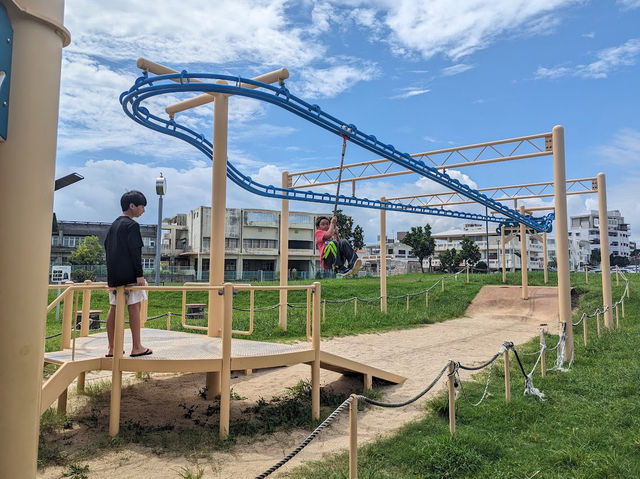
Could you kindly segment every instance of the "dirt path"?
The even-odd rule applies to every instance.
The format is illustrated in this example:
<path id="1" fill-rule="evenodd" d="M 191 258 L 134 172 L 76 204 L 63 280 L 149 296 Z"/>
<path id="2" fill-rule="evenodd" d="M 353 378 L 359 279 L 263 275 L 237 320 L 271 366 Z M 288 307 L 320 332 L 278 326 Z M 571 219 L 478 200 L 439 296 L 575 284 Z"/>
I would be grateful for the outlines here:
<path id="1" fill-rule="evenodd" d="M 408 330 L 344 337 L 321 341 L 323 350 L 400 374 L 408 378 L 404 384 L 385 387 L 384 401 L 396 402 L 409 399 L 428 385 L 450 358 L 468 364 L 484 361 L 497 352 L 504 341 L 523 343 L 538 335 L 542 323 L 549 332 L 557 333 L 557 306 L 556 289 L 549 287 L 529 287 L 530 300 L 522 301 L 520 287 L 485 286 L 468 309 L 466 317 Z M 239 443 L 232 453 L 214 452 L 209 460 L 198 461 L 205 469 L 205 478 L 237 478 L 254 477 L 284 457 L 306 437 L 308 431 L 297 430 L 269 435 L 260 440 Z M 168 404 L 175 404 L 186 390 L 192 393 L 202 386 L 202 375 L 154 375 L 152 380 L 123 394 L 122 419 L 141 417 L 149 421 L 167 421 Z M 142 447 L 134 447 L 118 453 L 110 453 L 84 463 L 89 464 L 91 479 L 152 477 L 157 478 L 177 478 L 181 466 L 193 467 L 194 462 L 187 458 L 159 456 Z M 232 415 L 259 398 L 281 394 L 285 388 L 309 377 L 309 367 L 303 365 L 264 371 L 248 376 L 238 376 L 231 381 L 234 391 L 247 399 L 235 405 Z M 370 408 L 359 415 L 358 438 L 360 444 L 391 433 L 407 422 L 418 418 L 424 413 L 425 397 L 407 407 L 395 409 Z M 348 445 L 348 414 L 344 414 L 273 477 L 282 477 L 285 472 L 307 460 L 318 459 L 324 454 L 345 450 Z M 337 373 L 322 371 L 322 384 L 350 384 Z M 62 469 L 49 468 L 37 476 L 43 479 L 60 478 Z M 444 388 L 445 382 L 441 381 L 436 389 Z"/>

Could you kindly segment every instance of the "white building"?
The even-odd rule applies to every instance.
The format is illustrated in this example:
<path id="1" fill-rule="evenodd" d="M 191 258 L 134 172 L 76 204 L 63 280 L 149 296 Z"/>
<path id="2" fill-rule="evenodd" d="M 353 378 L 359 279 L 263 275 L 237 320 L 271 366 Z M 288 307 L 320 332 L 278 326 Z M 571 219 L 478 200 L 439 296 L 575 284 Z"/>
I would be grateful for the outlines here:
<path id="1" fill-rule="evenodd" d="M 588 214 L 570 217 L 570 228 L 569 235 L 570 245 L 572 242 L 585 242 L 589 247 L 588 257 L 582 259 L 586 265 L 589 261 L 590 254 L 593 250 L 600 249 L 599 216 L 597 211 L 592 211 Z M 630 239 L 630 225 L 626 223 L 619 210 L 612 210 L 607 212 L 608 218 L 608 232 L 610 255 L 619 256 L 630 257 L 632 251 Z"/>
<path id="2" fill-rule="evenodd" d="M 481 261 L 486 262 L 491 270 L 497 270 L 502 268 L 501 257 L 501 236 L 496 231 L 495 225 L 489 225 L 488 236 L 486 226 L 482 224 L 471 223 L 464 224 L 462 229 L 455 229 L 431 235 L 436 239 L 435 257 L 431 263 L 435 266 L 439 266 L 438 255 L 446 250 L 453 248 L 460 252 L 462 239 L 465 236 L 475 242 L 481 253 Z M 527 265 L 529 270 L 543 270 L 543 243 L 527 234 L 527 249 L 528 257 Z M 519 237 L 511 239 L 506 245 L 505 252 L 506 269 L 511 270 L 519 270 L 521 266 L 521 246 Z M 547 255 L 549 260 L 555 256 L 555 238 L 547 236 Z M 487 236 L 488 238 L 488 252 L 487 249 Z"/>
<path id="3" fill-rule="evenodd" d="M 502 268 L 501 257 L 500 235 L 495 231 L 495 224 L 489 227 L 488 235 L 489 245 L 487 262 L 487 233 L 485 224 L 466 224 L 460 229 L 455 229 L 431 235 L 436 241 L 435 255 L 431 258 L 431 267 L 439 267 L 440 263 L 438 258 L 439 254 L 448 249 L 454 248 L 460 251 L 462 238 L 465 236 L 473 240 L 480 250 L 481 260 L 488 264 L 491 270 L 497 270 Z M 387 269 L 390 274 L 398 274 L 420 271 L 420 265 L 411 248 L 400 241 L 407 232 L 398 232 L 396 240 L 387 239 Z M 528 269 L 535 270 L 543 270 L 543 244 L 538 240 L 527 235 Z M 506 244 L 506 267 L 510 270 L 520 269 L 520 243 L 519 238 L 514 238 Z M 363 259 L 370 264 L 369 268 L 376 274 L 379 261 L 380 248 L 379 243 L 365 246 L 367 252 Z M 547 236 L 548 259 L 555 257 L 555 238 Z M 424 263 L 425 271 L 429 265 L 429 259 L 425 259 Z"/>

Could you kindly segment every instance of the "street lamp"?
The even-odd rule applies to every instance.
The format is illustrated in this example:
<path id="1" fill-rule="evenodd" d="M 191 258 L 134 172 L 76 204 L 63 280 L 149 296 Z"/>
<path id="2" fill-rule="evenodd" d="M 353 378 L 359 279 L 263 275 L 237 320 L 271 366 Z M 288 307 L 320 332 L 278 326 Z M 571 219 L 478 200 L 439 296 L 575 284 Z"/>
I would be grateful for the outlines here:
<path id="1" fill-rule="evenodd" d="M 160 176 L 156 180 L 156 192 L 159 196 L 158 211 L 158 218 L 157 231 L 156 244 L 155 267 L 155 285 L 158 286 L 160 281 L 160 270 L 161 248 L 162 224 L 162 214 L 163 196 L 166 192 L 166 180 L 160 172 Z"/>

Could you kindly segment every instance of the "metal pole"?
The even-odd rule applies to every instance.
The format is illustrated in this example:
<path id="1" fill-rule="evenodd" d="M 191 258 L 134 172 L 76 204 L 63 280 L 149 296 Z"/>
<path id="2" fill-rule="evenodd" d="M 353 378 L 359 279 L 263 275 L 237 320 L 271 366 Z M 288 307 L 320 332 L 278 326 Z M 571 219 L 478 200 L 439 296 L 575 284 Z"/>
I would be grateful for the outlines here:
<path id="1" fill-rule="evenodd" d="M 559 321 L 566 324 L 566 357 L 572 357 L 573 351 L 573 329 L 571 325 L 571 309 L 569 263 L 568 228 L 566 193 L 565 153 L 564 140 L 564 128 L 560 126 L 554 126 L 552 134 L 552 138 L 554 166 L 554 194 L 556 218 L 556 249 L 558 284 L 558 295 Z"/>
<path id="2" fill-rule="evenodd" d="M 381 295 L 380 304 L 381 312 L 387 314 L 387 298 L 386 263 L 386 211 L 382 208 L 380 211 L 380 297 Z M 384 197 L 380 201 L 387 201 Z"/>
<path id="3" fill-rule="evenodd" d="M 27 0 L 18 2 L 3 0 L 13 32 L 13 38 L 6 37 L 1 40 L 5 45 L 12 44 L 10 90 L 8 100 L 8 127 L 6 141 L 0 144 L 0 210 L 2 219 L 20 234 L 20 239 L 0 251 L 0 308 L 0 363 L 2 367 L 0 374 L 0 469 L 2 477 L 36 477 L 45 326 L 44 315 L 47 303 L 57 132 L 62 47 L 69 43 L 68 31 L 63 26 L 64 1 L 60 0 L 42 1 Z M 15 202 L 20 197 L 19 208 Z"/>
<path id="4" fill-rule="evenodd" d="M 528 271 L 527 244 L 526 227 L 522 222 L 520 225 L 521 259 L 521 271 L 522 293 L 522 300 L 528 300 Z M 525 213 L 525 208 L 522 204 L 519 209 L 520 213 L 523 214 Z"/>
<path id="5" fill-rule="evenodd" d="M 604 324 L 606 328 L 611 329 L 613 325 L 611 282 L 610 259 L 609 252 L 608 222 L 606 188 L 606 178 L 604 172 L 597 175 L 598 200 L 599 222 L 599 229 L 601 260 L 601 273 L 603 304 L 603 309 L 607 309 L 604 314 Z"/>
<path id="6" fill-rule="evenodd" d="M 279 277 L 280 286 L 286 287 L 288 284 L 288 256 L 289 210 L 289 200 L 282 198 L 281 203 L 280 228 L 280 278 Z M 283 331 L 287 331 L 287 312 L 288 290 L 284 288 L 279 290 L 279 326 Z M 291 185 L 287 170 L 282 173 L 282 187 L 287 188 Z"/>
<path id="7" fill-rule="evenodd" d="M 485 220 L 486 243 L 486 256 L 487 274 L 488 272 L 489 274 L 490 270 L 489 264 L 490 266 L 489 252 L 490 248 L 489 247 L 489 234 L 488 223 L 488 219 Z M 485 217 L 489 218 L 488 217 L 488 208 L 489 207 L 485 206 Z"/>
<path id="8" fill-rule="evenodd" d="M 158 286 L 160 282 L 160 272 L 161 250 L 162 223 L 162 221 L 163 196 L 159 195 L 158 210 L 158 220 L 157 227 L 155 261 L 155 285 Z"/>
<path id="9" fill-rule="evenodd" d="M 222 286 L 224 279 L 224 245 L 226 210 L 227 143 L 228 139 L 228 96 L 223 94 L 215 94 L 214 111 L 214 129 L 213 134 L 214 140 L 212 178 L 212 200 L 210 230 L 210 250 L 209 285 Z M 224 298 L 215 291 L 209 291 L 208 298 L 208 337 L 221 337 L 224 308 Z M 220 393 L 220 372 L 208 372 L 206 381 L 207 389 L 207 398 L 212 399 Z"/>

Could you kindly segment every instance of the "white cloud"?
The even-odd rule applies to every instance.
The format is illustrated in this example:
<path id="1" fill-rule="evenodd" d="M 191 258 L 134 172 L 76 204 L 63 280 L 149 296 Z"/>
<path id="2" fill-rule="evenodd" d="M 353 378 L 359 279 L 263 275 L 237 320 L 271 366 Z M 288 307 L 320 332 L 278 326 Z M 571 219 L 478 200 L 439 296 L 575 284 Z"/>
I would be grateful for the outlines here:
<path id="1" fill-rule="evenodd" d="M 621 5 L 624 10 L 629 9 L 640 8 L 640 0 L 618 0 L 617 3 Z"/>
<path id="2" fill-rule="evenodd" d="M 459 74 L 469 70 L 473 68 L 473 66 L 467 64 L 461 63 L 442 69 L 442 72 L 443 76 L 451 76 Z"/>
<path id="3" fill-rule="evenodd" d="M 144 56 L 153 60 L 173 64 L 180 69 L 192 63 L 226 63 L 239 61 L 278 66 L 288 65 L 292 67 L 309 63 L 312 59 L 321 57 L 324 51 L 322 44 L 310 49 L 307 43 L 308 31 L 292 24 L 287 19 L 287 3 L 276 0 L 219 0 L 214 3 L 207 0 L 191 0 L 180 8 L 171 0 L 157 0 L 153 3 L 143 0 L 69 0 L 67 4 L 65 22 L 72 34 L 73 41 L 69 50 L 116 61 L 127 60 L 133 63 L 138 56 Z"/>
<path id="4" fill-rule="evenodd" d="M 429 89 L 412 87 L 402 88 L 402 93 L 392 96 L 391 99 L 403 99 L 410 98 L 416 96 L 425 94 L 431 91 Z"/>
<path id="5" fill-rule="evenodd" d="M 607 78 L 609 74 L 624 67 L 633 66 L 637 63 L 638 58 L 640 55 L 640 39 L 635 38 L 630 40 L 619 46 L 608 48 L 598 51 L 595 55 L 596 59 L 592 62 L 587 64 L 580 64 L 573 67 L 561 66 L 549 68 L 539 66 L 534 76 L 539 79 L 553 79 L 565 76 L 576 76 L 586 78 L 600 79 Z"/>
<path id="6" fill-rule="evenodd" d="M 417 52 L 426 59 L 440 53 L 455 60 L 468 55 L 493 43 L 498 36 L 505 33 L 519 32 L 524 29 L 540 31 L 540 25 L 549 25 L 539 19 L 544 16 L 559 9 L 579 2 L 572 0 L 478 0 L 452 3 L 448 0 L 436 0 L 428 2 L 416 2 L 412 0 L 400 0 L 392 2 L 385 2 L 386 10 L 385 22 L 392 33 L 390 41 L 398 52 Z"/>
<path id="7" fill-rule="evenodd" d="M 616 133 L 612 141 L 608 144 L 600 147 L 596 149 L 596 153 L 602 156 L 605 162 L 617 165 L 624 166 L 626 169 L 631 168 L 640 174 L 640 130 L 625 128 Z"/>
<path id="8" fill-rule="evenodd" d="M 368 81 L 378 77 L 380 74 L 378 67 L 372 62 L 362 61 L 355 59 L 338 59 L 343 63 L 323 68 L 309 66 L 301 69 L 299 76 L 300 80 L 295 80 L 291 82 L 296 86 L 292 88 L 296 95 L 302 98 L 332 98 L 349 89 L 357 83 L 361 81 Z"/>

